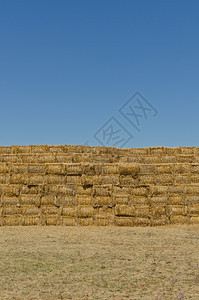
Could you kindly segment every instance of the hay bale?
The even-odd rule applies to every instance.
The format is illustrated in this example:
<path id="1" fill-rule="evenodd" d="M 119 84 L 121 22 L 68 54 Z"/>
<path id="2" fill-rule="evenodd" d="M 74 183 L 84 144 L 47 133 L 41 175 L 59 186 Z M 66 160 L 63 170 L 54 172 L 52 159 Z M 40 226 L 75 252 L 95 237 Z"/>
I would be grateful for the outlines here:
<path id="1" fill-rule="evenodd" d="M 19 201 L 20 205 L 24 206 L 29 205 L 33 206 L 40 207 L 40 196 L 36 194 L 37 195 L 31 194 L 21 194 L 19 197 Z"/>
<path id="2" fill-rule="evenodd" d="M 102 186 L 94 186 L 93 189 L 93 196 L 97 196 L 96 197 L 100 196 L 104 197 L 108 197 L 112 195 L 112 185 L 104 185 Z"/>
<path id="3" fill-rule="evenodd" d="M 191 216 L 190 219 L 190 224 L 199 224 L 199 216 Z"/>
<path id="4" fill-rule="evenodd" d="M 148 205 L 135 205 L 134 208 L 134 215 L 135 217 L 148 218 L 150 214 L 150 206 Z M 136 218 L 135 219 L 136 221 Z"/>
<path id="5" fill-rule="evenodd" d="M 165 215 L 153 215 L 153 216 L 150 222 L 150 226 L 158 226 L 167 225 L 169 224 L 169 220 L 167 216 Z"/>
<path id="6" fill-rule="evenodd" d="M 166 207 L 167 206 L 163 205 L 157 204 L 159 205 L 153 205 L 151 208 L 151 215 L 153 216 L 157 216 L 155 217 L 159 216 L 166 215 Z"/>
<path id="7" fill-rule="evenodd" d="M 27 176 L 21 173 L 20 174 L 16 174 L 12 173 L 10 177 L 10 183 L 13 184 L 21 184 L 25 185 L 27 184 L 27 180 L 28 180 Z M 1 183 L 1 179 L 0 177 L 0 181 Z M 4 183 L 6 183 L 5 181 Z"/>
<path id="8" fill-rule="evenodd" d="M 151 222 L 149 218 L 147 217 L 136 217 L 134 220 L 134 226 L 150 226 Z"/>
<path id="9" fill-rule="evenodd" d="M 40 213 L 40 209 L 38 207 L 32 206 L 25 206 L 27 207 L 23 207 L 22 212 L 23 215 L 35 216 L 36 215 L 37 217 Z"/>
<path id="10" fill-rule="evenodd" d="M 45 174 L 45 165 L 37 164 L 29 164 L 28 167 L 28 173 L 31 174 Z"/>
<path id="11" fill-rule="evenodd" d="M 37 226 L 41 224 L 40 219 L 40 217 L 38 216 L 22 216 L 21 219 L 21 225 L 26 226 Z"/>
<path id="12" fill-rule="evenodd" d="M 85 218 L 92 217 L 93 215 L 94 210 L 92 206 L 78 206 L 77 213 L 78 217 L 81 218 Z"/>
<path id="13" fill-rule="evenodd" d="M 22 225 L 21 218 L 21 216 L 17 215 L 11 215 L 9 216 L 4 216 L 3 219 L 3 226 L 17 226 Z"/>
<path id="14" fill-rule="evenodd" d="M 62 211 L 62 215 L 64 216 L 71 217 L 77 217 L 77 208 L 76 206 L 72 206 L 70 207 L 63 207 Z"/>
<path id="15" fill-rule="evenodd" d="M 173 175 L 169 174 L 160 174 L 162 175 L 158 175 L 156 176 L 157 184 L 164 185 L 173 185 L 174 181 Z"/>
<path id="16" fill-rule="evenodd" d="M 103 185 L 110 184 L 119 185 L 120 181 L 120 179 L 119 175 L 113 175 L 103 176 L 104 175 L 100 176 L 100 184 Z"/>
<path id="17" fill-rule="evenodd" d="M 142 163 L 139 167 L 139 174 L 157 174 L 158 168 L 156 165 L 152 165 L 148 164 L 149 165 L 143 164 L 142 166 Z"/>
<path id="18" fill-rule="evenodd" d="M 140 186 L 141 187 L 137 186 L 139 187 L 133 187 L 132 190 L 132 195 L 134 196 L 138 196 L 147 197 L 149 194 L 149 187 L 145 186 L 144 187 Z"/>
<path id="19" fill-rule="evenodd" d="M 74 164 L 66 164 L 65 166 L 66 170 L 66 174 L 69 175 L 82 175 L 82 168 L 81 164 L 77 163 L 72 163 Z"/>
<path id="20" fill-rule="evenodd" d="M 67 206 L 72 206 L 77 205 L 77 200 L 75 196 L 65 195 L 60 195 L 58 196 L 57 197 L 58 202 L 59 200 L 60 206 L 66 207 Z"/>
<path id="21" fill-rule="evenodd" d="M 116 204 L 123 204 L 127 205 L 129 202 L 129 195 L 120 196 L 114 195 L 113 198 L 113 203 Z"/>
<path id="22" fill-rule="evenodd" d="M 82 217 L 84 218 L 78 218 L 77 220 L 77 224 L 80 226 L 92 226 L 94 224 L 93 219 L 94 218 L 86 218 Z"/>
<path id="23" fill-rule="evenodd" d="M 169 202 L 169 200 L 167 196 L 152 196 L 151 198 L 150 196 L 150 201 L 151 205 L 162 204 L 167 205 Z"/>
<path id="24" fill-rule="evenodd" d="M 88 195 L 77 195 L 77 199 L 76 197 L 77 201 L 77 204 L 80 205 L 92 205 L 92 197 Z"/>
<path id="25" fill-rule="evenodd" d="M 188 224 L 190 223 L 189 218 L 188 216 L 178 215 L 172 215 L 170 218 L 170 223 L 173 224 Z"/>
<path id="26" fill-rule="evenodd" d="M 50 163 L 52 164 L 46 163 L 48 164 L 44 164 L 46 165 L 44 166 L 46 174 L 61 175 L 65 175 L 66 173 L 66 165 L 61 163 Z"/>
<path id="27" fill-rule="evenodd" d="M 114 205 L 112 197 L 94 197 L 93 200 L 93 207 L 95 208 L 104 206 L 113 207 Z"/>
<path id="28" fill-rule="evenodd" d="M 125 163 L 121 164 L 122 163 L 118 164 L 118 170 L 117 172 L 121 175 L 129 175 L 135 178 L 138 176 L 139 170 L 139 165 L 137 164 L 126 163 L 125 165 Z"/>
<path id="29" fill-rule="evenodd" d="M 67 175 L 66 180 L 67 184 L 71 184 L 80 185 L 81 183 L 81 176 L 77 175 Z"/>
<path id="30" fill-rule="evenodd" d="M 19 203 L 19 198 L 15 196 L 10 195 L 6 196 L 8 195 L 4 195 L 1 197 L 1 201 L 0 202 L 2 206 L 17 206 Z"/>
<path id="31" fill-rule="evenodd" d="M 66 226 L 76 226 L 77 224 L 77 219 L 74 218 L 64 217 L 65 216 L 61 217 L 61 225 Z"/>
<path id="32" fill-rule="evenodd" d="M 30 175 L 25 175 L 26 181 L 28 186 L 29 185 L 43 185 L 45 181 L 45 177 L 44 175 L 36 174 L 30 174 L 32 175 L 28 174 Z"/>
<path id="33" fill-rule="evenodd" d="M 150 174 L 144 175 L 146 174 L 140 174 L 139 177 L 139 183 L 142 185 L 156 185 L 157 183 L 157 176 L 154 174 Z"/>
<path id="34" fill-rule="evenodd" d="M 196 204 L 189 204 L 188 207 L 188 215 L 193 216 L 197 216 L 198 215 L 199 217 L 199 202 Z"/>
<path id="35" fill-rule="evenodd" d="M 129 200 L 129 204 L 130 206 L 137 205 L 148 205 L 150 202 L 150 198 L 149 198 L 142 196 L 130 196 Z"/>
<path id="36" fill-rule="evenodd" d="M 114 225 L 119 226 L 134 226 L 134 224 L 135 218 L 131 217 L 116 217 L 115 216 Z"/>
<path id="37" fill-rule="evenodd" d="M 11 206 L 3 207 L 2 211 L 2 215 L 4 216 L 15 215 L 21 215 L 22 211 L 22 208 L 21 207 L 17 207 L 13 205 Z"/>
<path id="38" fill-rule="evenodd" d="M 85 185 L 81 186 L 83 185 L 78 185 L 77 188 L 77 195 L 92 195 L 93 191 L 93 186 L 92 184 L 90 185 Z"/>
<path id="39" fill-rule="evenodd" d="M 175 215 L 175 216 L 179 215 L 184 216 L 182 215 L 187 215 L 187 206 L 181 205 L 167 205 L 166 208 L 166 214 L 169 216 Z"/>
<path id="40" fill-rule="evenodd" d="M 55 185 L 55 184 L 60 185 L 64 185 L 66 182 L 66 176 L 58 175 L 51 174 L 47 174 L 45 177 L 45 184 L 50 185 L 50 184 Z"/>
<path id="41" fill-rule="evenodd" d="M 6 174 L 4 173 L 9 173 L 10 169 L 10 165 L 7 163 L 0 163 L 0 173 Z"/>
<path id="42" fill-rule="evenodd" d="M 134 207 L 126 205 L 117 204 L 115 207 L 115 215 L 118 216 L 132 216 L 134 215 L 134 211 L 135 211 Z"/>

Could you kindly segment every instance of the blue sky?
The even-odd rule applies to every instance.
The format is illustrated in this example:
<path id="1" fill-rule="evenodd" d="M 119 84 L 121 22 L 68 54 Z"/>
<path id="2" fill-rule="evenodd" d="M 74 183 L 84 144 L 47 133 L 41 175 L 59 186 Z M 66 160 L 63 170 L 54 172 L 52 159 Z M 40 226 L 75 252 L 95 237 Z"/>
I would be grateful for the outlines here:
<path id="1" fill-rule="evenodd" d="M 199 146 L 198 130 L 199 124 L 199 1 L 195 0 L 115 0 L 85 1 L 70 0 L 0 0 L 0 99 L 1 103 L 0 134 L 0 145 L 58 144 L 79 145 L 87 144 L 93 146 L 103 145 L 108 146 L 129 147 L 166 146 L 170 147 L 185 146 Z M 126 118 L 120 111 L 123 106 L 127 107 Z M 132 109 L 135 114 L 129 113 L 128 109 Z M 144 106 L 146 110 L 140 108 Z"/>

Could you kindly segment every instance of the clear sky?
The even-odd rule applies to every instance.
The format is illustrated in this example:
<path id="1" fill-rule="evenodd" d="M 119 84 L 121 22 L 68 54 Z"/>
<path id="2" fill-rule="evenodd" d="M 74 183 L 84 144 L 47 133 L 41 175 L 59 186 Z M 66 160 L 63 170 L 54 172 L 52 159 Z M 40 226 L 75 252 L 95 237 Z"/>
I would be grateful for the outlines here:
<path id="1" fill-rule="evenodd" d="M 199 0 L 54 0 L 0 0 L 0 99 L 1 103 L 0 134 L 0 145 L 58 144 L 79 145 L 87 144 L 93 146 L 101 145 L 122 147 L 175 146 L 199 146 Z"/>

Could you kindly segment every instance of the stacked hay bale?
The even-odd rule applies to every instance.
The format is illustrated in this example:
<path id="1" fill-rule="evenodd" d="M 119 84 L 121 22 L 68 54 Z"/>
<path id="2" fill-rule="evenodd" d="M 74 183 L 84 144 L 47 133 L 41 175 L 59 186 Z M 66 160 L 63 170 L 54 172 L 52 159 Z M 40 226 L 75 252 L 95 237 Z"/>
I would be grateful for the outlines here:
<path id="1" fill-rule="evenodd" d="M 45 146 L 22 146 L 0 147 L 0 225 L 89 225 L 148 226 L 162 225 L 180 223 L 190 224 L 199 222 L 199 148 L 169 148 L 161 147 L 138 149 L 134 148 L 124 149 L 101 147 L 73 146 Z"/>

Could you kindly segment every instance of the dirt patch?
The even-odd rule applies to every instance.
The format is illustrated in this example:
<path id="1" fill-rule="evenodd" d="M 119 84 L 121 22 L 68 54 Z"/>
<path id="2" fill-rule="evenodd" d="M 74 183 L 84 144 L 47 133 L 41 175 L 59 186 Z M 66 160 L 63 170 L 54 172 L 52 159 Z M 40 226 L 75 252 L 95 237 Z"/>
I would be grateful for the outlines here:
<path id="1" fill-rule="evenodd" d="M 171 299 L 199 299 L 199 225 L 185 225 L 181 226 L 158 227 L 71 227 L 0 227 L 0 299 L 134 299 L 152 299 L 156 300 Z"/>

